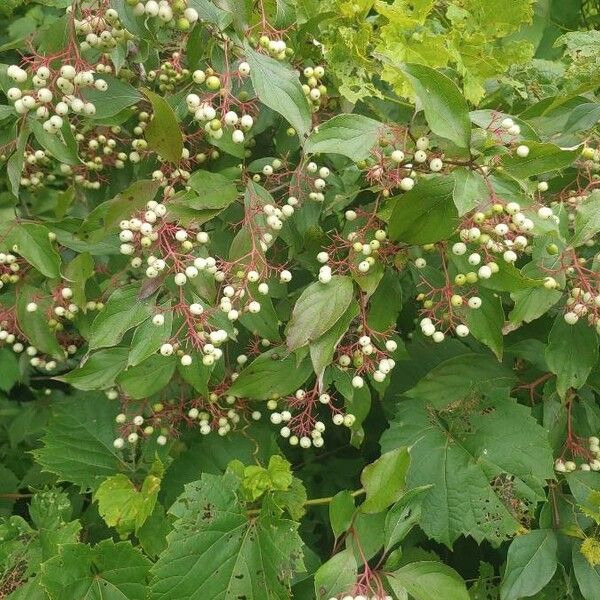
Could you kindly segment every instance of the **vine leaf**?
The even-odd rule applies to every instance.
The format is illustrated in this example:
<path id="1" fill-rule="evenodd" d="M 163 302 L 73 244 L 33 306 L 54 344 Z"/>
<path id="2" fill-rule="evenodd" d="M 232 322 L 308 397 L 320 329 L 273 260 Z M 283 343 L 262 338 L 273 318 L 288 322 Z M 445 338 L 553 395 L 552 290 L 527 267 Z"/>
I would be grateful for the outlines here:
<path id="1" fill-rule="evenodd" d="M 150 594 L 150 600 L 215 600 L 227 597 L 243 597 L 249 600 L 261 600 L 267 596 L 273 600 L 287 600 L 291 598 L 290 583 L 292 575 L 303 570 L 302 542 L 297 533 L 298 523 L 261 512 L 258 516 L 249 519 L 245 506 L 238 497 L 240 480 L 229 471 L 223 477 L 204 473 L 201 480 L 188 484 L 169 512 L 176 518 L 172 531 L 167 537 L 167 547 L 153 567 Z"/>
<path id="2" fill-rule="evenodd" d="M 131 468 L 114 448 L 115 428 L 114 419 L 118 411 L 118 405 L 108 402 L 105 397 L 93 394 L 79 396 L 71 400 L 56 403 L 43 438 L 41 447 L 34 450 L 33 454 L 44 470 L 56 474 L 60 480 L 68 481 L 80 486 L 82 490 L 96 489 L 103 479 L 123 471 L 128 472 Z"/>
<path id="3" fill-rule="evenodd" d="M 553 478 L 553 459 L 546 432 L 531 415 L 529 409 L 508 398 L 482 399 L 469 395 L 464 400 L 456 402 L 443 411 L 437 410 L 422 397 L 400 403 L 398 412 L 381 441 L 383 452 L 406 446 L 411 448 L 411 461 L 407 478 L 407 487 L 434 485 L 423 499 L 421 526 L 428 536 L 449 546 L 461 535 L 470 535 L 478 541 L 486 539 L 497 545 L 520 530 L 519 513 L 514 513 L 514 505 L 527 514 L 545 497 L 543 487 L 545 480 Z M 514 503 L 508 503 L 507 499 L 514 499 Z"/>
<path id="4" fill-rule="evenodd" d="M 115 543 L 107 538 L 93 547 L 82 544 L 67 544 L 59 548 L 59 555 L 42 564 L 42 584 L 51 600 L 63 600 L 67 598 L 84 598 L 88 600 L 146 600 L 146 583 L 151 562 L 138 550 L 128 542 Z"/>

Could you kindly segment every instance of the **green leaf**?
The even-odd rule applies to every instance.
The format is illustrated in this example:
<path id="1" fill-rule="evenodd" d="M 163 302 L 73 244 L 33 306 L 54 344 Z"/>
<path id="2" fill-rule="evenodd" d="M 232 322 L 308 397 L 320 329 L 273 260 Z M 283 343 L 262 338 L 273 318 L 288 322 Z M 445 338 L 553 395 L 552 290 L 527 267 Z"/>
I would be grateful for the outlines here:
<path id="1" fill-rule="evenodd" d="M 384 332 L 395 327 L 398 316 L 402 308 L 402 299 L 403 293 L 401 281 L 394 270 L 387 268 L 384 272 L 383 276 L 376 290 L 369 299 L 368 326 L 377 331 Z"/>
<path id="2" fill-rule="evenodd" d="M 414 64 L 405 64 L 402 68 L 403 72 L 409 79 L 423 108 L 427 122 L 433 133 L 439 136 L 450 140 L 460 148 L 468 148 L 471 140 L 471 126 L 468 107 L 467 103 L 459 89 L 451 79 L 436 70 L 424 65 Z"/>
<path id="3" fill-rule="evenodd" d="M 157 94 L 143 87 L 141 91 L 148 99 L 152 105 L 153 113 L 152 118 L 144 132 L 144 135 L 150 148 L 159 154 L 162 158 L 174 163 L 179 163 L 181 159 L 183 148 L 183 138 L 177 117 L 171 107 L 166 100 Z"/>
<path id="4" fill-rule="evenodd" d="M 581 593 L 585 600 L 600 600 L 600 565 L 591 566 L 587 560 L 581 552 L 581 542 L 578 541 L 572 544 L 572 558 L 574 574 Z"/>
<path id="5" fill-rule="evenodd" d="M 48 319 L 45 313 L 50 307 L 51 303 L 48 299 L 40 298 L 40 290 L 29 285 L 24 284 L 19 287 L 17 294 L 16 310 L 17 321 L 22 332 L 26 335 L 29 342 L 40 351 L 47 353 L 58 359 L 64 359 L 64 353 L 53 332 L 48 325 Z M 27 305 L 34 300 L 38 305 L 38 310 L 32 313 L 27 311 Z"/>
<path id="6" fill-rule="evenodd" d="M 156 393 L 162 389 L 170 382 L 176 369 L 177 361 L 175 357 L 164 357 L 160 355 L 153 355 L 135 366 L 130 367 L 119 375 L 116 380 L 119 385 L 127 395 L 136 400 L 146 398 Z M 192 365 L 187 368 L 194 368 Z"/>
<path id="7" fill-rule="evenodd" d="M 331 329 L 315 340 L 309 345 L 312 364 L 317 377 L 321 377 L 325 369 L 332 361 L 338 344 L 354 319 L 358 315 L 359 307 L 357 302 L 352 302 L 349 307 L 335 325 Z"/>
<path id="8" fill-rule="evenodd" d="M 45 226 L 32 223 L 21 223 L 12 228 L 7 240 L 10 245 L 16 244 L 18 248 L 18 253 L 22 256 L 33 266 L 44 275 L 49 278 L 56 278 L 60 277 L 60 257 L 55 247 L 49 238 L 49 231 Z"/>
<path id="9" fill-rule="evenodd" d="M 366 498 L 360 507 L 361 512 L 374 513 L 381 512 L 397 501 L 402 495 L 405 489 L 406 476 L 410 462 L 410 457 L 407 448 L 397 448 L 384 454 L 374 462 L 363 469 L 361 476 L 361 483 L 366 492 Z"/>
<path id="10" fill-rule="evenodd" d="M 570 243 L 574 247 L 581 245 L 590 240 L 600 231 L 600 191 L 593 191 L 585 201 L 577 206 L 575 222 L 575 230 Z"/>
<path id="11" fill-rule="evenodd" d="M 503 390 L 510 390 L 517 380 L 515 374 L 490 356 L 468 353 L 451 358 L 441 362 L 430 371 L 417 384 L 405 394 L 409 397 L 428 402 L 437 408 L 444 408 L 454 402 L 475 394 L 493 394 Z"/>
<path id="12" fill-rule="evenodd" d="M 316 340 L 335 325 L 342 317 L 350 305 L 354 292 L 352 280 L 348 277 L 338 275 L 333 277 L 329 283 L 314 282 L 303 291 L 296 303 L 286 329 L 287 347 L 291 351 L 301 347 L 312 341 Z"/>
<path id="13" fill-rule="evenodd" d="M 0 390 L 8 392 L 21 378 L 18 361 L 14 352 L 6 348 L 0 348 L 0 372 L 2 375 L 0 378 Z"/>
<path id="14" fill-rule="evenodd" d="M 178 372 L 182 379 L 188 383 L 199 393 L 205 396 L 208 396 L 208 384 L 213 367 L 209 367 L 202 364 L 200 359 L 187 366 L 183 366 L 180 362 L 177 366 Z"/>
<path id="15" fill-rule="evenodd" d="M 87 117 L 93 120 L 104 120 L 113 117 L 119 113 L 124 109 L 137 103 L 142 100 L 142 96 L 134 87 L 120 79 L 109 75 L 103 74 L 102 78 L 108 83 L 108 89 L 104 92 L 97 90 L 94 86 L 82 88 L 82 95 L 85 101 L 94 103 L 96 107 L 96 113 L 91 117 Z"/>
<path id="16" fill-rule="evenodd" d="M 539 529 L 515 538 L 508 549 L 507 563 L 501 585 L 500 600 L 516 600 L 534 595 L 544 588 L 552 578 L 557 568 L 557 538 L 554 531 L 547 529 Z"/>
<path id="17" fill-rule="evenodd" d="M 489 200 L 490 192 L 482 175 L 476 171 L 463 167 L 459 167 L 453 171 L 454 184 L 453 193 L 453 200 L 459 216 L 462 216 Z"/>
<path id="18" fill-rule="evenodd" d="M 59 133 L 52 134 L 45 131 L 41 123 L 34 119 L 29 119 L 29 125 L 37 141 L 46 151 L 60 162 L 70 165 L 75 165 L 81 162 L 77 153 L 77 146 L 71 147 L 64 142 Z M 66 127 L 70 127 L 69 123 L 65 123 Z"/>
<path id="19" fill-rule="evenodd" d="M 347 490 L 342 490 L 335 495 L 329 504 L 329 519 L 334 536 L 337 538 L 346 531 L 351 526 L 353 517 L 356 511 L 354 496 Z"/>
<path id="20" fill-rule="evenodd" d="M 276 60 L 255 51 L 246 43 L 245 50 L 248 62 L 251 68 L 250 77 L 257 96 L 262 103 L 284 117 L 294 128 L 302 140 L 311 128 L 311 115 L 307 101 L 296 73 Z"/>
<path id="21" fill-rule="evenodd" d="M 116 347 L 108 349 L 97 351 L 84 360 L 78 368 L 66 374 L 55 378 L 67 383 L 80 390 L 88 391 L 105 389 L 114 385 L 115 379 L 120 372 L 124 369 L 127 363 L 128 353 L 128 348 Z"/>
<path id="22" fill-rule="evenodd" d="M 460 535 L 469 535 L 478 541 L 486 539 L 496 545 L 513 535 L 521 528 L 520 522 L 505 503 L 507 495 L 516 502 L 534 508 L 536 503 L 545 498 L 544 490 L 545 480 L 553 478 L 553 457 L 548 441 L 547 433 L 530 414 L 530 410 L 509 398 L 488 400 L 470 396 L 460 403 L 455 403 L 444 411 L 437 411 L 421 399 L 400 402 L 396 417 L 382 437 L 381 444 L 383 452 L 406 446 L 411 448 L 411 461 L 406 483 L 409 488 L 433 485 L 423 500 L 420 526 L 428 536 L 450 547 Z"/>
<path id="23" fill-rule="evenodd" d="M 409 564 L 387 575 L 387 579 L 393 591 L 401 597 L 407 591 L 414 600 L 438 600 L 442 598 L 446 600 L 469 600 L 469 595 L 464 582 L 457 572 L 440 562 L 432 561 L 423 561 Z"/>
<path id="24" fill-rule="evenodd" d="M 286 600 L 290 598 L 289 586 L 292 574 L 303 570 L 302 555 L 302 543 L 296 531 L 298 525 L 291 521 L 262 513 L 249 519 L 244 505 L 239 501 L 239 480 L 231 472 L 221 477 L 204 473 L 199 481 L 187 485 L 184 491 L 168 512 L 176 517 L 173 530 L 167 537 L 168 545 L 153 567 L 150 594 L 150 600 L 215 600 L 227 597 L 244 597 L 250 600 L 264 599 L 266 589 L 273 600 Z"/>
<path id="25" fill-rule="evenodd" d="M 189 192 L 179 199 L 174 199 L 171 203 L 184 206 L 195 211 L 209 211 L 213 214 L 217 214 L 212 211 L 219 211 L 230 205 L 238 196 L 238 191 L 235 181 L 219 173 L 215 173 L 205 170 L 197 170 L 186 183 L 192 188 L 193 192 Z"/>
<path id="26" fill-rule="evenodd" d="M 436 176 L 426 179 L 420 180 L 412 190 L 393 199 L 394 204 L 393 209 L 389 222 L 389 233 L 392 240 L 421 245 L 435 242 L 451 237 L 458 225 L 458 215 L 453 199 L 454 181 L 452 177 L 442 176 Z"/>
<path id="27" fill-rule="evenodd" d="M 482 300 L 482 305 L 480 309 L 476 310 L 468 310 L 465 314 L 465 322 L 473 336 L 491 349 L 499 360 L 502 360 L 504 338 L 503 333 L 503 328 L 505 319 L 501 296 L 491 293 L 486 290 L 480 289 L 479 294 Z"/>
<path id="28" fill-rule="evenodd" d="M 160 186 L 159 182 L 152 180 L 146 180 L 142 179 L 134 182 L 106 203 L 105 219 L 103 223 L 106 232 L 117 227 L 121 220 L 130 218 L 131 214 L 140 209 L 144 208 L 148 202 L 154 198 Z"/>
<path id="29" fill-rule="evenodd" d="M 79 486 L 84 490 L 96 489 L 104 479 L 120 471 L 128 472 L 131 468 L 120 456 L 113 446 L 115 435 L 115 417 L 118 411 L 118 404 L 109 402 L 103 395 L 89 394 L 79 396 L 69 400 L 55 403 L 45 434 L 42 440 L 43 445 L 34 451 L 34 456 L 43 469 L 57 475 L 60 480 L 68 481 Z"/>
<path id="30" fill-rule="evenodd" d="M 222 31 L 233 22 L 233 14 L 229 11 L 218 7 L 210 0 L 188 0 L 188 6 L 196 9 L 201 19 L 216 24 Z"/>
<path id="31" fill-rule="evenodd" d="M 116 474 L 104 480 L 94 494 L 94 500 L 98 502 L 98 511 L 108 526 L 113 527 L 124 537 L 139 530 L 153 511 L 156 503 L 161 482 L 160 478 L 150 473 L 144 480 L 139 491 L 125 474 Z"/>
<path id="32" fill-rule="evenodd" d="M 424 493 L 430 489 L 430 486 L 423 486 L 407 491 L 392 507 L 387 513 L 385 523 L 384 538 L 385 536 L 385 548 L 387 552 L 402 541 L 414 526 L 419 523 L 422 513 L 421 506 Z"/>
<path id="33" fill-rule="evenodd" d="M 559 314 L 556 318 L 548 337 L 548 345 L 546 349 L 545 356 L 549 368 L 557 377 L 557 391 L 563 398 L 569 388 L 579 389 L 584 385 L 587 378 L 598 361 L 598 338 L 594 329 L 583 318 L 574 325 L 570 325 L 565 322 L 563 315 Z"/>
<path id="34" fill-rule="evenodd" d="M 141 363 L 158 351 L 161 345 L 169 340 L 171 336 L 173 320 L 173 311 L 170 310 L 170 303 L 162 306 L 164 321 L 162 325 L 158 326 L 153 323 L 151 318 L 149 318 L 137 327 L 132 337 L 128 362 L 128 366 L 135 366 Z"/>
<path id="35" fill-rule="evenodd" d="M 6 169 L 11 191 L 15 197 L 19 197 L 20 184 L 24 162 L 24 152 L 28 142 L 31 133 L 25 121 L 18 134 L 16 141 L 16 146 L 14 151 L 8 160 Z"/>
<path id="36" fill-rule="evenodd" d="M 311 360 L 305 359 L 298 364 L 297 358 L 293 355 L 282 357 L 283 348 L 260 354 L 250 365 L 243 369 L 230 388 L 228 393 L 236 396 L 259 400 L 268 400 L 275 396 L 284 396 L 298 389 L 306 380 L 312 372 Z"/>
<path id="37" fill-rule="evenodd" d="M 93 349 L 114 346 L 120 342 L 127 331 L 146 320 L 150 317 L 152 308 L 150 304 L 139 299 L 140 289 L 140 284 L 132 284 L 121 288 L 117 288 L 111 295 L 103 308 L 95 318 L 91 325 L 89 341 L 89 348 Z"/>
<path id="38" fill-rule="evenodd" d="M 42 565 L 42 583 L 50 600 L 65 600 L 66 598 L 92 600 L 146 600 L 146 584 L 151 563 L 143 554 L 128 542 L 115 543 L 107 538 L 93 547 L 82 544 L 68 544 L 60 547 L 58 555 Z"/>
<path id="39" fill-rule="evenodd" d="M 85 290 L 86 283 L 94 274 L 94 259 L 89 253 L 84 252 L 76 256 L 65 266 L 64 273 L 64 279 L 69 282 L 70 286 L 73 291 L 73 302 L 79 306 L 84 306 L 86 301 Z"/>
<path id="40" fill-rule="evenodd" d="M 336 597 L 352 588 L 356 581 L 358 569 L 357 562 L 352 549 L 345 549 L 335 555 L 319 567 L 315 574 L 315 597 L 320 600 L 326 600 L 332 597 Z"/>
<path id="41" fill-rule="evenodd" d="M 508 173 L 517 178 L 522 179 L 548 172 L 559 170 L 570 166 L 580 154 L 580 150 L 571 150 L 563 149 L 553 144 L 534 142 L 530 141 L 526 143 L 530 150 L 528 156 L 524 158 L 520 157 L 516 153 L 503 156 L 502 164 Z"/>
<path id="42" fill-rule="evenodd" d="M 339 154 L 347 157 L 356 162 L 368 157 L 372 148 L 376 143 L 384 128 L 383 124 L 365 116 L 356 114 L 340 114 L 319 125 L 318 130 L 314 130 L 307 139 L 304 146 L 305 153 L 322 153 Z"/>

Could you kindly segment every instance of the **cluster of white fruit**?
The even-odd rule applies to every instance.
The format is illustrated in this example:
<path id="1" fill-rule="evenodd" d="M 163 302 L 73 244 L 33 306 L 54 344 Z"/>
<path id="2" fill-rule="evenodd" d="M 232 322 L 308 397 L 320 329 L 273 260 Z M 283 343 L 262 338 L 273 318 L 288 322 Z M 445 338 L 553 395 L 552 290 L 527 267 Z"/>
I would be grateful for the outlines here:
<path id="1" fill-rule="evenodd" d="M 0 252 L 0 290 L 6 283 L 17 283 L 20 278 L 19 274 L 20 267 L 17 256 L 9 252 L 9 253 Z"/>
<path id="2" fill-rule="evenodd" d="M 323 66 L 318 66 L 312 67 L 308 66 L 303 70 L 303 74 L 306 79 L 306 83 L 302 84 L 302 86 L 305 96 L 310 100 L 312 111 L 317 111 L 321 105 L 322 98 L 327 92 L 327 87 L 319 81 L 325 76 L 325 70 Z"/>
<path id="3" fill-rule="evenodd" d="M 50 158 L 44 150 L 38 149 L 36 150 L 25 150 L 24 155 L 24 165 L 20 181 L 20 185 L 31 190 L 37 190 L 43 187 L 45 182 L 54 182 L 57 176 L 53 173 L 46 173 L 39 169 L 34 170 L 34 167 L 47 167 L 51 162 Z M 60 165 L 64 167 L 69 165 Z"/>
<path id="4" fill-rule="evenodd" d="M 157 0 L 134 1 L 128 2 L 129 4 L 133 5 L 133 11 L 136 16 L 144 16 L 155 19 L 159 23 L 169 24 L 174 22 L 178 28 L 185 31 L 192 25 L 198 21 L 199 15 L 195 9 L 187 6 L 187 1 L 179 0 L 175 0 L 171 2 L 165 0 L 155 1 Z"/>
<path id="5" fill-rule="evenodd" d="M 91 14 L 84 17 L 80 20 L 74 17 L 73 21 L 76 33 L 86 37 L 80 43 L 80 48 L 84 51 L 93 48 L 106 52 L 116 47 L 119 43 L 126 42 L 130 34 L 123 28 L 119 18 L 118 12 L 112 8 L 108 8 L 103 15 L 99 14 Z"/>
<path id="6" fill-rule="evenodd" d="M 287 54 L 288 48 L 286 42 L 282 39 L 270 39 L 268 36 L 264 35 L 259 38 L 259 46 L 265 50 L 274 58 L 278 60 L 285 60 Z"/>
<path id="7" fill-rule="evenodd" d="M 285 220 L 293 215 L 295 210 L 293 204 L 290 204 L 288 198 L 288 203 L 284 205 L 280 208 L 271 204 L 264 205 L 262 210 L 265 216 L 265 220 L 266 226 L 277 232 L 281 230 Z M 271 235 L 266 236 L 263 234 L 260 244 L 263 251 L 267 251 L 269 244 L 273 241 L 273 236 Z"/>
<path id="8" fill-rule="evenodd" d="M 63 118 L 70 112 L 77 115 L 93 116 L 96 112 L 96 107 L 92 102 L 86 101 L 79 97 L 83 88 L 92 87 L 100 91 L 107 91 L 108 85 L 105 80 L 95 77 L 95 73 L 90 70 L 84 70 L 78 71 L 74 66 L 67 64 L 60 67 L 59 75 L 53 83 L 53 74 L 48 66 L 40 66 L 32 77 L 33 91 L 24 91 L 19 87 L 12 87 L 7 90 L 7 97 L 13 103 L 16 112 L 23 115 L 35 110 L 35 117 L 43 121 L 43 128 L 47 133 L 56 134 L 63 126 Z M 22 84 L 26 83 L 29 78 L 28 72 L 16 65 L 10 65 L 7 69 L 7 75 L 16 82 Z M 55 103 L 56 93 L 51 90 L 52 85 L 56 87 L 62 95 L 59 101 Z"/>
<path id="9" fill-rule="evenodd" d="M 595 325 L 598 332 L 600 333 L 600 289 L 595 292 L 589 291 L 585 291 L 579 287 L 575 287 L 570 290 L 566 303 L 567 311 L 564 315 L 565 322 L 570 325 L 574 325 L 578 322 L 580 318 L 587 316 L 590 324 Z M 548 279 L 552 279 L 548 277 L 545 282 L 546 287 L 549 287 Z M 556 283 L 553 278 L 552 282 Z"/>
<path id="10" fill-rule="evenodd" d="M 429 161 L 429 170 L 432 172 L 440 172 L 444 166 L 441 158 L 437 157 L 432 158 L 426 153 L 429 148 L 430 141 L 428 137 L 424 136 L 418 138 L 415 143 L 416 149 L 413 154 L 412 161 L 418 165 L 423 165 Z M 403 163 L 405 159 L 404 153 L 400 150 L 394 150 L 391 154 L 391 158 L 394 163 L 399 164 Z M 404 164 L 404 167 L 409 169 L 413 167 L 413 164 Z M 406 182 L 406 185 L 410 188 L 412 187 L 410 183 Z M 401 182 L 400 188 L 404 189 Z M 411 179 L 415 175 L 411 173 Z"/>
<path id="11" fill-rule="evenodd" d="M 396 365 L 395 361 L 380 350 L 376 348 L 370 336 L 366 335 L 361 335 L 355 345 L 356 349 L 353 357 L 345 353 L 340 354 L 337 359 L 339 366 L 344 370 L 348 369 L 351 365 L 363 366 L 365 357 L 375 357 L 375 361 L 376 366 L 371 374 L 374 380 L 379 383 L 383 382 Z M 351 382 L 352 386 L 357 389 L 363 388 L 365 383 L 364 378 L 359 375 L 353 375 Z M 386 351 L 392 353 L 397 350 L 397 343 L 390 339 L 385 342 L 385 347 Z"/>
<path id="12" fill-rule="evenodd" d="M 126 440 L 122 437 L 118 437 L 113 440 L 113 446 L 117 449 L 122 449 L 125 445 L 125 441 L 132 445 L 136 444 L 140 438 L 140 432 L 143 436 L 147 437 L 151 436 L 155 431 L 154 426 L 150 425 L 144 426 L 145 420 L 142 415 L 136 415 L 131 418 L 132 431 L 127 435 Z M 115 418 L 116 423 L 121 426 L 126 425 L 128 421 L 128 416 L 124 413 L 119 413 Z M 167 436 L 162 433 L 157 436 L 156 441 L 158 445 L 164 446 L 167 442 Z"/>
<path id="13" fill-rule="evenodd" d="M 30 364 L 35 367 L 42 367 L 50 371 L 56 368 L 56 361 L 45 361 L 37 356 L 38 352 L 37 348 L 31 345 L 27 346 L 18 339 L 16 334 L 7 329 L 5 324 L 0 323 L 0 344 L 11 346 L 11 348 L 16 354 L 20 354 L 25 351 L 26 355 L 30 357 Z"/>
<path id="14" fill-rule="evenodd" d="M 308 194 L 309 199 L 314 201 L 321 202 L 325 200 L 324 192 L 327 186 L 326 179 L 330 176 L 330 171 L 326 166 L 319 167 L 315 162 L 311 161 L 306 166 L 306 170 L 309 175 L 310 184 L 313 189 Z"/>
<path id="15" fill-rule="evenodd" d="M 125 255 L 133 255 L 136 251 L 136 247 L 138 243 L 142 250 L 150 248 L 159 238 L 158 224 L 165 216 L 168 210 L 164 204 L 152 200 L 147 203 L 143 219 L 135 217 L 131 219 L 121 221 L 119 237 L 121 242 L 120 252 Z M 184 272 L 175 273 L 174 280 L 177 286 L 184 286 L 189 279 L 197 277 L 200 271 L 205 271 L 215 276 L 216 280 L 222 280 L 216 265 L 216 259 L 212 257 L 202 258 L 197 256 L 192 264 L 187 266 Z M 145 273 L 148 278 L 152 279 L 156 278 L 166 269 L 172 268 L 163 258 L 151 255 L 146 258 L 147 265 Z M 182 228 L 174 230 L 172 235 L 175 242 L 179 243 L 183 253 L 188 253 L 194 248 L 195 244 L 190 238 L 193 234 Z M 203 245 L 209 243 L 209 236 L 206 232 L 200 231 L 193 236 L 197 244 Z M 143 263 L 142 257 L 136 256 L 131 259 L 131 267 L 140 268 Z"/>
<path id="16" fill-rule="evenodd" d="M 222 287 L 220 302 L 220 310 L 225 313 L 230 321 L 236 321 L 242 312 L 246 311 L 252 314 L 258 314 L 261 310 L 261 303 L 253 296 L 256 292 L 262 296 L 268 295 L 270 289 L 268 283 L 261 281 L 261 274 L 256 270 L 251 268 L 245 272 L 236 273 L 238 280 Z M 279 279 L 281 283 L 288 283 L 292 278 L 292 273 L 284 268 L 279 274 Z M 220 275 L 217 280 L 222 282 L 225 278 L 225 273 L 218 270 L 215 276 Z M 265 246 L 265 236 L 270 236 L 270 234 L 266 233 L 262 235 L 261 246 Z"/>
<path id="17" fill-rule="evenodd" d="M 439 343 L 443 342 L 446 336 L 444 332 L 437 329 L 431 318 L 427 317 L 421 319 L 420 324 L 421 330 L 424 335 L 432 338 L 434 342 Z M 467 337 L 470 332 L 469 328 L 463 324 L 457 324 L 454 329 L 455 332 L 458 337 Z M 476 309 L 481 306 L 481 298 L 474 296 L 468 300 L 468 306 L 471 308 Z"/>
<path id="18" fill-rule="evenodd" d="M 194 120 L 202 124 L 207 135 L 214 140 L 218 140 L 222 138 L 224 134 L 223 124 L 231 128 L 231 138 L 234 143 L 242 145 L 245 141 L 245 134 L 250 131 L 254 124 L 253 117 L 248 114 L 238 115 L 236 111 L 231 110 L 227 111 L 222 117 L 222 119 L 217 117 L 217 109 L 209 102 L 202 100 L 200 96 L 194 93 L 189 93 L 186 98 L 186 104 L 189 112 L 194 115 Z M 193 75 L 194 81 L 202 80 L 205 77 L 202 71 L 196 71 Z M 248 64 L 242 62 L 239 69 Z M 202 73 L 202 78 L 197 74 Z M 249 73 L 249 66 L 247 70 Z"/>
<path id="19" fill-rule="evenodd" d="M 327 430 L 324 422 L 320 420 L 315 420 L 309 435 L 296 435 L 294 431 L 294 416 L 290 410 L 277 411 L 278 401 L 274 399 L 267 401 L 267 408 L 271 411 L 270 420 L 273 425 L 283 425 L 280 429 L 279 434 L 292 446 L 299 446 L 300 448 L 307 449 L 311 447 L 320 448 L 324 445 L 323 433 Z M 334 412 L 332 415 L 332 421 L 335 426 L 345 426 L 349 428 L 353 426 L 356 420 L 355 415 L 348 413 L 344 415 L 340 412 Z M 294 393 L 293 402 L 304 400 L 310 392 L 303 389 L 299 389 Z M 331 401 L 331 396 L 327 393 L 321 393 L 318 397 L 318 401 L 324 405 L 329 405 Z"/>
<path id="20" fill-rule="evenodd" d="M 187 414 L 188 418 L 198 422 L 199 430 L 202 435 L 207 435 L 215 430 L 219 436 L 225 436 L 240 422 L 241 417 L 238 411 L 234 408 L 229 409 L 217 418 L 213 417 L 206 411 L 202 411 L 194 407 L 189 409 Z M 209 402 L 215 404 L 219 399 L 218 395 L 213 392 L 209 396 Z M 226 404 L 233 405 L 237 399 L 233 396 L 226 396 L 225 399 Z M 253 420 L 257 420 L 261 417 L 260 412 L 256 411 L 252 415 Z"/>
<path id="21" fill-rule="evenodd" d="M 381 244 L 387 240 L 387 232 L 381 228 L 375 231 L 373 239 L 360 241 L 359 236 L 357 232 L 350 232 L 347 237 L 348 241 L 352 243 L 352 249 L 358 256 L 356 267 L 361 274 L 367 273 L 372 266 L 376 264 L 376 256 L 381 248 Z M 318 261 L 324 263 L 329 260 L 329 256 L 327 252 L 320 252 L 317 256 Z M 345 214 L 347 220 L 353 221 L 356 217 L 356 213 L 349 209 Z"/>
<path id="22" fill-rule="evenodd" d="M 370 596 L 361 594 L 357 595 L 345 595 L 341 597 L 333 597 L 328 600 L 394 600 L 390 595 L 383 596 L 379 595 L 374 596 Z"/>
<path id="23" fill-rule="evenodd" d="M 597 472 L 600 471 L 600 437 L 592 436 L 587 439 L 589 451 L 595 457 L 587 462 L 583 462 L 579 464 L 579 469 L 586 472 L 593 471 Z M 561 473 L 569 473 L 577 470 L 578 466 L 573 460 L 564 461 L 561 457 L 555 461 L 554 467 L 556 472 Z"/>
<path id="24" fill-rule="evenodd" d="M 505 117 L 501 122 L 501 126 L 503 130 L 504 130 L 509 134 L 513 136 L 517 136 L 521 134 L 521 129 L 519 125 L 515 123 L 513 119 L 509 117 Z"/>
<path id="25" fill-rule="evenodd" d="M 219 329 L 208 332 L 208 340 L 202 345 L 202 363 L 206 366 L 212 366 L 218 360 L 222 358 L 223 352 L 219 346 L 223 344 L 228 338 L 228 334 L 225 330 Z M 183 366 L 190 366 L 193 361 L 192 356 L 183 352 L 178 350 L 178 344 L 172 344 L 167 342 L 161 345 L 159 350 L 160 354 L 167 357 L 172 355 L 177 351 L 180 356 L 180 361 Z M 202 305 L 194 303 L 188 307 L 189 312 L 194 315 L 201 314 Z M 160 315 L 156 315 L 153 321 L 156 325 L 156 318 Z M 206 340 L 206 334 L 204 336 Z"/>

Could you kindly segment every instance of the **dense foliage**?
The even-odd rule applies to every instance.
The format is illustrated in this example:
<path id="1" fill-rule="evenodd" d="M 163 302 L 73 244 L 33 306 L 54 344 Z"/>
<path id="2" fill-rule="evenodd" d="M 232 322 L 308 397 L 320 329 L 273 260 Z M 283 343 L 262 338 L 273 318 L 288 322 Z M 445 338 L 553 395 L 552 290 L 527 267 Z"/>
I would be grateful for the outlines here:
<path id="1" fill-rule="evenodd" d="M 598 143 L 600 64 L 599 4 L 589 0 L 9 0 L 0 6 L 0 93 L 0 597 L 12 600 L 314 600 L 519 600 L 600 600 L 600 147 Z"/>

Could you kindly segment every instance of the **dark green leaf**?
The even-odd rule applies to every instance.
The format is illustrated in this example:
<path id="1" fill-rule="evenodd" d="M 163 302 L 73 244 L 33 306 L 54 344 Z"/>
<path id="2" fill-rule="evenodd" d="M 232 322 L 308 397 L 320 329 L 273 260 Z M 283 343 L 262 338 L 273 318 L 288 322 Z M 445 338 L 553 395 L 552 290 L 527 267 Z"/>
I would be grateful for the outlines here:
<path id="1" fill-rule="evenodd" d="M 417 64 L 405 64 L 402 68 L 403 73 L 408 77 L 422 106 L 429 126 L 434 133 L 455 143 L 459 148 L 468 148 L 471 140 L 471 127 L 467 103 L 459 89 L 451 79 L 432 68 Z"/>
<path id="2" fill-rule="evenodd" d="M 347 157 L 354 161 L 358 161 L 368 157 L 372 148 L 376 143 L 384 128 L 382 123 L 361 115 L 349 114 L 340 114 L 319 125 L 318 130 L 313 131 L 306 140 L 304 149 L 306 153 L 324 153 L 339 154 Z"/>
<path id="3" fill-rule="evenodd" d="M 452 177 L 436 176 L 418 182 L 412 190 L 393 199 L 394 205 L 389 224 L 390 237 L 397 241 L 421 245 L 435 242 L 451 237 L 458 225 L 458 216 L 453 199 L 454 181 Z"/>
<path id="4" fill-rule="evenodd" d="M 183 138 L 177 117 L 171 107 L 166 100 L 157 94 L 143 87 L 142 92 L 152 104 L 153 116 L 144 133 L 146 139 L 150 148 L 159 154 L 162 158 L 174 163 L 178 163 L 181 159 L 183 148 Z"/>
<path id="5" fill-rule="evenodd" d="M 563 315 L 559 314 L 556 318 L 548 337 L 548 345 L 546 349 L 545 356 L 549 368 L 557 377 L 557 391 L 563 397 L 569 388 L 579 389 L 584 385 L 587 378 L 598 361 L 598 338 L 596 332 L 583 318 L 574 325 L 570 325 L 565 322 Z"/>
<path id="6" fill-rule="evenodd" d="M 557 539 L 554 531 L 539 529 L 515 538 L 512 542 L 508 551 L 506 568 L 501 585 L 501 600 L 516 600 L 535 595 L 546 586 L 553 576 L 557 567 Z"/>
<path id="7" fill-rule="evenodd" d="M 311 128 L 311 117 L 308 104 L 296 73 L 276 60 L 255 51 L 246 43 L 245 49 L 247 58 L 251 68 L 250 75 L 255 92 L 261 102 L 284 117 L 295 129 L 302 139 Z"/>
<path id="8" fill-rule="evenodd" d="M 348 276 L 333 276 L 329 283 L 325 284 L 318 282 L 312 283 L 302 292 L 295 305 L 286 329 L 287 341 L 287 346 L 290 351 L 297 349 L 318 338 L 334 326 L 342 317 L 350 305 L 354 293 L 352 281 Z"/>

